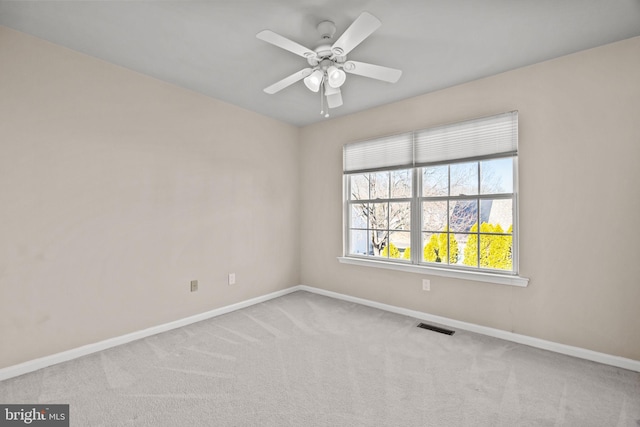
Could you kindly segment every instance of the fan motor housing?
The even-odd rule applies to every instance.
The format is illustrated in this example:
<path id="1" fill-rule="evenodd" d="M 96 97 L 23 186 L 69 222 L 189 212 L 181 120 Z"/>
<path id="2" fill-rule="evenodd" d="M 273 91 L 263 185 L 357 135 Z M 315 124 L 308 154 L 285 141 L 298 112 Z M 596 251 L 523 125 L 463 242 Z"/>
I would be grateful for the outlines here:
<path id="1" fill-rule="evenodd" d="M 330 60 L 334 63 L 341 64 L 346 61 L 346 56 L 337 56 L 333 51 L 330 45 L 321 45 L 314 50 L 318 56 L 314 57 L 308 57 L 307 59 L 308 63 L 312 66 L 316 66 L 326 60 Z"/>

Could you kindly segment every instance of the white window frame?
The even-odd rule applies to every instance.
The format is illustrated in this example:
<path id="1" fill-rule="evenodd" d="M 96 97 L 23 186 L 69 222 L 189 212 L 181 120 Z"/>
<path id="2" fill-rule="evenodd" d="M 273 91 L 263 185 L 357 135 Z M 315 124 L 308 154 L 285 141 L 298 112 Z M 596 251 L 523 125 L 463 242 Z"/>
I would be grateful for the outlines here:
<path id="1" fill-rule="evenodd" d="M 341 263 L 362 266 L 382 268 L 402 271 L 524 287 L 528 286 L 528 279 L 519 275 L 518 189 L 517 144 L 517 111 L 383 138 L 345 145 L 345 165 L 343 195 L 344 208 L 343 231 L 343 256 L 337 258 Z M 363 255 L 349 254 L 350 243 L 349 238 L 351 227 L 351 205 L 358 202 L 350 200 L 350 176 L 361 173 L 402 169 L 410 169 L 412 173 L 411 224 L 411 248 L 422 248 L 422 200 L 422 168 L 437 164 L 448 165 L 464 162 L 489 160 L 504 157 L 513 157 L 513 193 L 496 195 L 480 194 L 470 197 L 479 200 L 485 199 L 508 198 L 512 199 L 512 260 L 513 270 L 505 271 L 468 266 L 426 263 L 422 259 L 422 250 L 413 251 L 410 260 L 382 258 Z M 504 133 L 502 142 L 501 136 L 495 137 L 497 131 Z M 449 201 L 453 199 L 450 195 L 442 199 Z"/>

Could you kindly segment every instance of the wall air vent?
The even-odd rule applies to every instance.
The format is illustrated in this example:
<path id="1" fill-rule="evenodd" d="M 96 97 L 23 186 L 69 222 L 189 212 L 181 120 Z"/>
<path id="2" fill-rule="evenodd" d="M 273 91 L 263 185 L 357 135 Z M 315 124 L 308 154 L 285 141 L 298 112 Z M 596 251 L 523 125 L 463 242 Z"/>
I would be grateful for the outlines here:
<path id="1" fill-rule="evenodd" d="M 428 324 L 423 323 L 419 323 L 417 326 L 421 328 L 429 330 L 448 335 L 452 335 L 456 332 L 455 331 Z"/>

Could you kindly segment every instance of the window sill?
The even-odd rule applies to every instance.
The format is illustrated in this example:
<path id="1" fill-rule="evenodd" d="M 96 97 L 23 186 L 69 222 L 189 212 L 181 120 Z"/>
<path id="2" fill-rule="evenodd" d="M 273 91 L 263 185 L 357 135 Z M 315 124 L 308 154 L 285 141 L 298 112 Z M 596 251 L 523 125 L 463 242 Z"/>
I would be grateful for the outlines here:
<path id="1" fill-rule="evenodd" d="M 428 275 L 457 278 L 458 279 L 478 281 L 521 287 L 527 287 L 530 279 L 514 275 L 505 275 L 490 273 L 443 269 L 441 268 L 410 264 L 402 264 L 377 260 L 355 258 L 351 257 L 338 257 L 339 263 L 370 267 L 381 268 Z"/>

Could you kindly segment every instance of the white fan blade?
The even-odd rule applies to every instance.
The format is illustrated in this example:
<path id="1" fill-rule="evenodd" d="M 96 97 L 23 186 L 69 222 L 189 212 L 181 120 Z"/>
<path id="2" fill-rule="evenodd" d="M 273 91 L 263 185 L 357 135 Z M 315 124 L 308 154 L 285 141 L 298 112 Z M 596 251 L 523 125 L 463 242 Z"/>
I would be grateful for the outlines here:
<path id="1" fill-rule="evenodd" d="M 332 52 L 338 56 L 343 56 L 347 54 L 381 26 L 381 22 L 374 16 L 367 12 L 363 12 L 340 37 L 332 46 Z"/>
<path id="2" fill-rule="evenodd" d="M 336 89 L 338 90 L 330 94 L 326 95 L 327 103 L 328 108 L 336 108 L 344 104 L 343 103 L 343 102 L 340 89 Z"/>
<path id="3" fill-rule="evenodd" d="M 308 76 L 312 73 L 313 69 L 311 68 L 306 68 L 295 73 L 283 79 L 264 89 L 267 94 L 273 94 L 301 80 Z"/>
<path id="4" fill-rule="evenodd" d="M 400 70 L 372 64 L 355 61 L 346 61 L 343 67 L 344 71 L 349 73 L 393 83 L 397 82 L 402 75 L 402 71 Z"/>
<path id="5" fill-rule="evenodd" d="M 281 48 L 289 51 L 305 58 L 314 58 L 318 55 L 313 51 L 295 42 L 269 30 L 264 30 L 256 35 L 257 38 L 267 42 Z"/>

